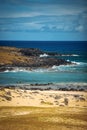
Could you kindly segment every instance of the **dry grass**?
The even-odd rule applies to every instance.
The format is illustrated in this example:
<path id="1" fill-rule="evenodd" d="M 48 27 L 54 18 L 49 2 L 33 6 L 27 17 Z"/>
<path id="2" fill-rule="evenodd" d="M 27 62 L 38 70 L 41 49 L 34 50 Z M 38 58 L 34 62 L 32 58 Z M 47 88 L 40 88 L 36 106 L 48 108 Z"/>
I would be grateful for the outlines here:
<path id="1" fill-rule="evenodd" d="M 44 101 L 41 101 L 41 104 L 46 105 L 53 105 L 53 103 Z"/>
<path id="2" fill-rule="evenodd" d="M 87 118 L 87 112 L 85 108 L 77 108 L 59 107 L 47 108 L 29 107 L 0 107 L 0 130 L 86 130 L 87 128 L 87 122 L 86 124 Z"/>
<path id="3" fill-rule="evenodd" d="M 30 59 L 25 56 L 21 55 L 21 52 L 20 54 L 19 49 L 12 47 L 0 47 L 0 64 L 4 65 L 5 64 L 9 64 L 10 65 L 15 62 L 19 63 L 17 62 L 24 63 L 28 62 L 32 59 Z"/>

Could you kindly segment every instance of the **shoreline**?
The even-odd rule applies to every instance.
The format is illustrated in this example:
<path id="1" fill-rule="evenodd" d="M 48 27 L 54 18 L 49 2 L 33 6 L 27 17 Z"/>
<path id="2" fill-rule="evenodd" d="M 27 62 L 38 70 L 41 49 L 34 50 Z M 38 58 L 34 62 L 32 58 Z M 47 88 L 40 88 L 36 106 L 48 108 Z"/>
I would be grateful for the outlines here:
<path id="1" fill-rule="evenodd" d="M 33 83 L 29 84 L 24 84 L 20 83 L 14 84 L 4 84 L 0 85 L 0 89 L 5 88 L 9 88 L 7 89 L 12 88 L 12 89 L 17 88 L 27 90 L 41 90 L 39 91 L 49 90 L 64 91 L 87 91 L 87 83 L 81 82 L 67 82 L 69 83 L 65 82 L 67 83 L 63 82 L 61 83 L 35 83 L 31 84 Z"/>

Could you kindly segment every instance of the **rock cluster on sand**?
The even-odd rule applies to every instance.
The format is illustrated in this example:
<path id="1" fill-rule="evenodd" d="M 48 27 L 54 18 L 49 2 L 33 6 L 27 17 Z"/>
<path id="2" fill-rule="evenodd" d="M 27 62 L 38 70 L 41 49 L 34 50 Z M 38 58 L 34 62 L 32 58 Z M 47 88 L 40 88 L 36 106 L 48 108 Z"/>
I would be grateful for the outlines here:
<path id="1" fill-rule="evenodd" d="M 0 106 L 35 106 L 42 107 L 40 106 L 45 107 L 49 106 L 53 107 L 54 106 L 63 107 L 61 106 L 66 107 L 64 106 L 71 107 L 87 107 L 87 94 L 86 92 L 72 91 L 74 92 L 70 91 L 62 91 L 46 90 L 42 91 L 38 90 L 30 90 L 15 88 L 11 89 L 13 88 L 7 89 L 9 88 L 3 88 L 1 89 L 0 90 Z"/>

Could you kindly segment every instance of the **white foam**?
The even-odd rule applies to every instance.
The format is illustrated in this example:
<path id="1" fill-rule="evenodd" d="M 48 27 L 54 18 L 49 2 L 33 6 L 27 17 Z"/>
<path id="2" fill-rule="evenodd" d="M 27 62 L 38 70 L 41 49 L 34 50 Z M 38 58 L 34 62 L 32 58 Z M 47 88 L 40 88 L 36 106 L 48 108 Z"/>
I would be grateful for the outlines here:
<path id="1" fill-rule="evenodd" d="M 82 62 L 78 62 L 72 61 L 72 63 L 76 65 L 80 65 L 81 63 Z"/>
<path id="2" fill-rule="evenodd" d="M 13 73 L 20 72 L 31 72 L 29 70 L 16 68 L 17 69 L 10 70 L 6 70 L 3 72 L 15 72 Z"/>
<path id="3" fill-rule="evenodd" d="M 16 68 L 12 70 L 7 70 L 4 72 L 18 72 L 19 70 L 20 69 Z"/>
<path id="4" fill-rule="evenodd" d="M 87 66 L 87 63 L 83 62 L 78 62 L 72 61 L 72 63 L 76 65 Z"/>
<path id="5" fill-rule="evenodd" d="M 78 56 L 80 55 L 74 54 L 70 55 L 73 56 Z"/>
<path id="6" fill-rule="evenodd" d="M 70 56 L 72 55 L 64 54 L 61 56 Z"/>
<path id="7" fill-rule="evenodd" d="M 53 64 L 52 69 L 55 69 L 59 66 L 54 65 Z"/>
<path id="8" fill-rule="evenodd" d="M 70 62 L 70 60 L 67 60 L 67 62 Z"/>
<path id="9" fill-rule="evenodd" d="M 48 57 L 49 56 L 45 53 L 43 54 L 42 55 L 41 53 L 40 58 L 44 57 Z"/>
<path id="10" fill-rule="evenodd" d="M 78 56 L 80 55 L 74 54 L 64 54 L 61 56 Z"/>
<path id="11" fill-rule="evenodd" d="M 41 73 L 45 72 L 49 72 L 49 69 L 45 69 L 41 68 L 39 69 L 35 69 L 31 71 L 34 72 L 41 72 Z"/>
<path id="12" fill-rule="evenodd" d="M 60 72 L 72 72 L 76 70 L 76 66 L 75 68 L 76 65 L 72 64 L 70 65 L 63 65 L 55 66 L 55 64 L 52 68 L 53 71 Z"/>
<path id="13" fill-rule="evenodd" d="M 9 70 L 5 70 L 4 72 L 9 72 Z"/>

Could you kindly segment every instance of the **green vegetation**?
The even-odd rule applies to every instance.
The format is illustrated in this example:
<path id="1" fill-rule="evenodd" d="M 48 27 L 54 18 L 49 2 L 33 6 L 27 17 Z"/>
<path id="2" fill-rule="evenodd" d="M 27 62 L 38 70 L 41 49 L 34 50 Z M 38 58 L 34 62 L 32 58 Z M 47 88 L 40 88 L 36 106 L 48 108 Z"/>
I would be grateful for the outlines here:
<path id="1" fill-rule="evenodd" d="M 0 107 L 0 130 L 86 130 L 87 128 L 87 113 L 86 108 L 78 108 L 60 107 L 39 108 L 37 107 Z"/>

